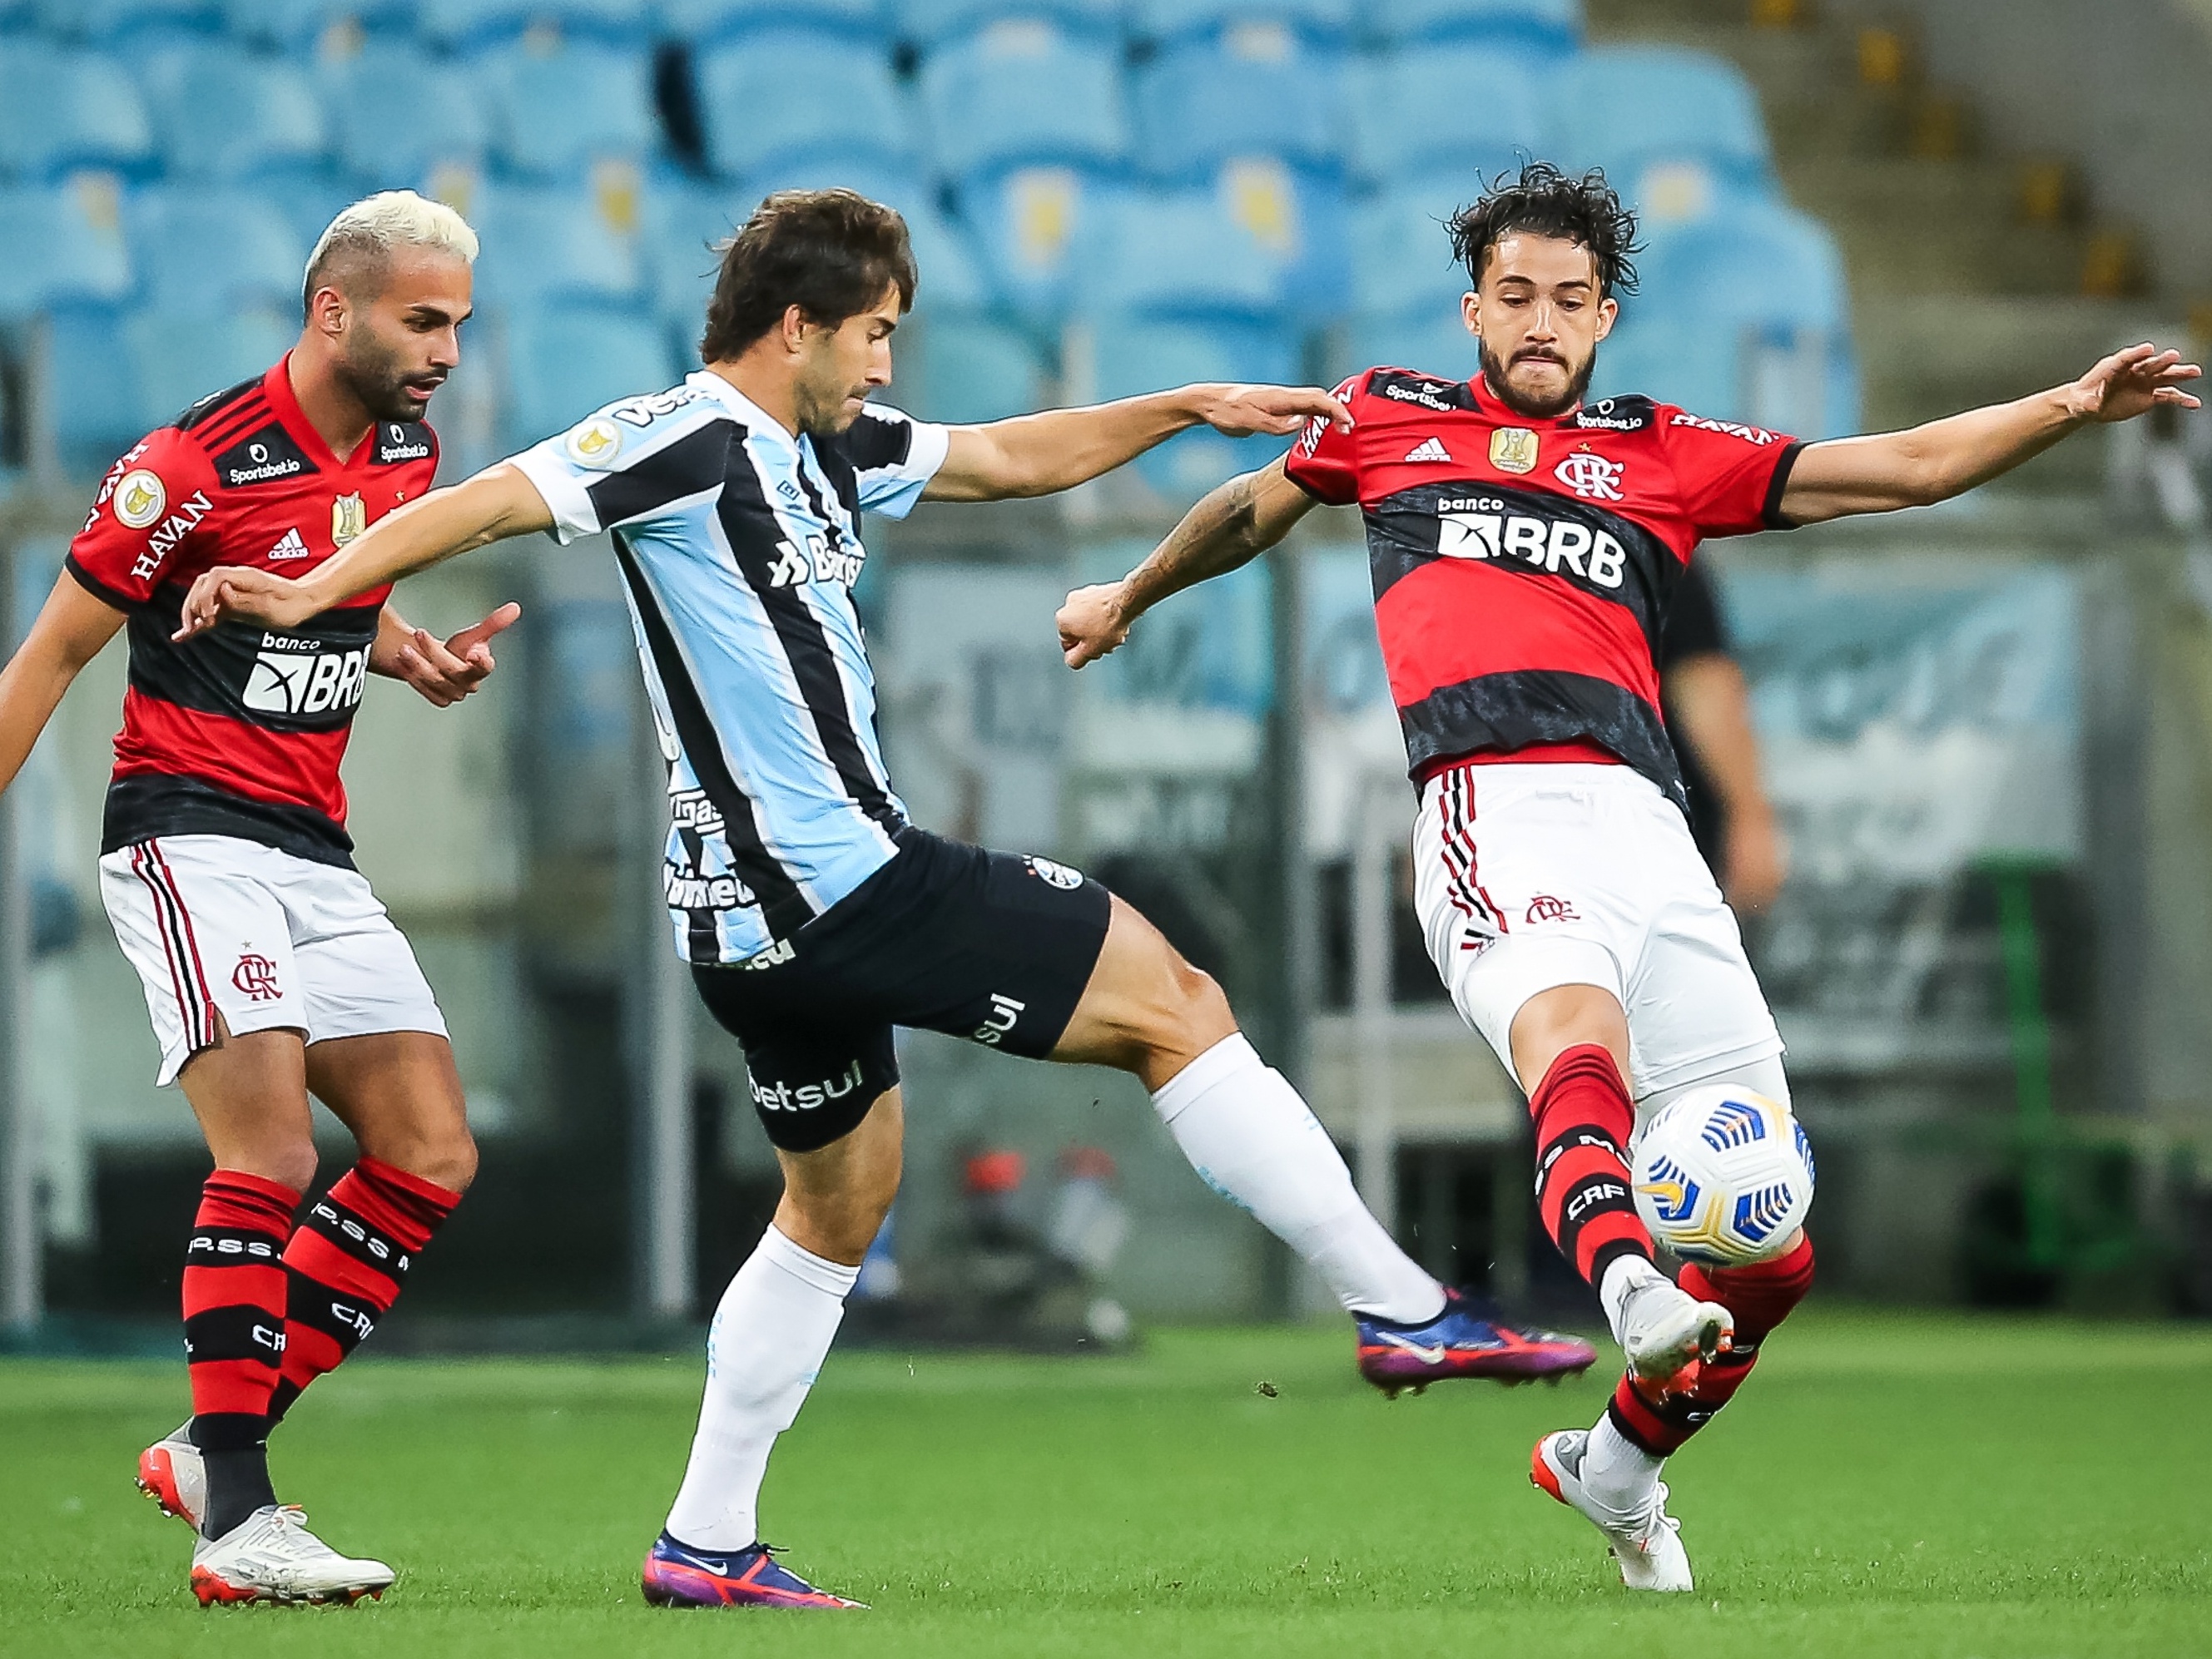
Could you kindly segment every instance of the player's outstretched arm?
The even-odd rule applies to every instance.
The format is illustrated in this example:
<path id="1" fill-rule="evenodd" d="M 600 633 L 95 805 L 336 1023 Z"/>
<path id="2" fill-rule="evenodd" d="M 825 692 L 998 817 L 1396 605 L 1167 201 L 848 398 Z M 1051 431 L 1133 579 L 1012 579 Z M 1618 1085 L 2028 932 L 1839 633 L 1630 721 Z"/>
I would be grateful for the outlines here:
<path id="1" fill-rule="evenodd" d="M 2104 358 L 2079 380 L 2009 404 L 1989 406 L 1899 432 L 1826 441 L 1808 446 L 1798 458 L 1779 505 L 1784 518 L 1797 525 L 1930 504 L 1959 495 L 2017 466 L 2087 424 L 2115 422 L 2134 418 L 2160 404 L 2193 410 L 2202 404 L 2182 386 L 2203 374 L 2199 366 L 2181 362 L 2179 354 L 2144 343 Z"/>
<path id="2" fill-rule="evenodd" d="M 1282 458 L 1261 470 L 1231 479 L 1201 499 L 1139 567 L 1118 581 L 1083 587 L 1070 593 L 1056 618 L 1064 657 L 1070 667 L 1079 669 L 1119 647 L 1139 617 L 1153 605 L 1185 587 L 1236 569 L 1275 544 L 1317 503 L 1286 475 Z"/>
<path id="3" fill-rule="evenodd" d="M 217 567 L 200 575 L 188 594 L 175 638 L 181 641 L 212 627 L 227 614 L 245 617 L 276 627 L 293 627 L 359 593 L 464 552 L 513 537 L 553 529 L 554 516 L 538 489 L 518 468 L 502 461 L 458 485 L 436 490 L 392 512 L 306 576 L 294 580 L 251 568 Z"/>
<path id="4" fill-rule="evenodd" d="M 945 460 L 923 491 L 925 498 L 969 502 L 1036 496 L 1068 489 L 1117 468 L 1178 433 L 1203 423 L 1230 437 L 1293 434 L 1318 416 L 1349 430 L 1350 416 L 1338 399 L 1319 389 L 1209 383 L 1087 407 L 1048 410 L 981 425 L 951 428 Z"/>
<path id="5" fill-rule="evenodd" d="M 56 584 L 23 643 L 0 673 L 0 791 L 11 783 L 75 677 L 107 643 L 125 621 L 124 613 L 92 595 L 65 571 Z"/>

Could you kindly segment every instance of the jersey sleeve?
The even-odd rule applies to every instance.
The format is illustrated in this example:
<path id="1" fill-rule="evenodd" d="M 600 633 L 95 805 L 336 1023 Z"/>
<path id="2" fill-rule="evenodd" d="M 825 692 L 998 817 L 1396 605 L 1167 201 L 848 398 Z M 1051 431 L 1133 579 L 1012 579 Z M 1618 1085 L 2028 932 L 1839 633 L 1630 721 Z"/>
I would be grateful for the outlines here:
<path id="1" fill-rule="evenodd" d="M 554 518 L 552 534 L 562 543 L 618 527 L 635 526 L 721 488 L 736 424 L 710 405 L 681 404 L 666 413 L 653 414 L 644 400 L 633 399 L 601 411 L 510 458 L 512 465 L 536 488 Z"/>
<path id="2" fill-rule="evenodd" d="M 1792 527 L 1780 512 L 1780 501 L 1802 442 L 1789 436 L 1740 422 L 1707 418 L 1662 404 L 1660 410 L 1662 437 L 1675 477 L 1682 512 L 1701 537 L 1731 535 Z"/>
<path id="3" fill-rule="evenodd" d="M 896 410 L 870 405 L 836 441 L 853 468 L 860 507 L 900 520 L 908 515 L 946 459 L 951 434 L 946 427 L 917 420 Z"/>
<path id="4" fill-rule="evenodd" d="M 1324 505 L 1351 505 L 1359 499 L 1358 461 L 1353 433 L 1339 429 L 1328 417 L 1318 416 L 1310 420 L 1285 459 L 1285 476 L 1305 492 Z M 1342 381 L 1333 394 L 1348 408 L 1372 370 Z"/>
<path id="5" fill-rule="evenodd" d="M 81 586 L 110 605 L 124 610 L 145 604 L 177 568 L 191 548 L 198 527 L 213 512 L 214 471 L 204 453 L 188 436 L 173 427 L 150 434 L 116 462 L 105 477 L 83 526 L 73 540 L 64 566 Z"/>

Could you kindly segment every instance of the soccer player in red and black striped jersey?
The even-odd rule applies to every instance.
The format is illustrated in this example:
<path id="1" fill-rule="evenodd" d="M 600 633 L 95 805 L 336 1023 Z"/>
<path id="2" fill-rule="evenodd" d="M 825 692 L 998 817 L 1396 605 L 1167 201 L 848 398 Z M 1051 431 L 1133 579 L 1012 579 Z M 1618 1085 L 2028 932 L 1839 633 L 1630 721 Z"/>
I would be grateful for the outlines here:
<path id="1" fill-rule="evenodd" d="M 305 324 L 295 349 L 262 375 L 205 398 L 126 453 L 104 480 L 52 593 L 0 681 L 0 787 L 12 780 L 75 674 L 127 626 L 130 674 L 103 826 L 100 890 L 119 942 L 139 972 L 161 1054 L 159 1083 L 180 1082 L 215 1160 L 185 1249 L 181 1287 L 194 1417 L 140 1458 L 140 1485 L 199 1530 L 191 1580 L 202 1600 L 351 1600 L 388 1585 L 391 1569 L 332 1552 L 274 1499 L 265 1436 L 305 1387 L 345 1357 L 393 1302 L 414 1261 L 471 1179 L 477 1159 L 443 1019 L 410 950 L 354 866 L 338 766 L 368 674 L 400 678 L 440 707 L 467 696 L 494 667 L 487 641 L 520 613 L 509 605 L 446 642 L 404 623 L 380 587 L 298 629 L 236 623 L 188 650 L 170 639 L 193 577 L 216 563 L 304 572 L 433 484 L 438 447 L 422 416 L 459 356 L 458 330 L 470 312 L 474 234 L 449 208 L 392 191 L 348 208 L 320 239 L 305 276 Z M 354 1132 L 361 1158 L 295 1219 L 315 1169 L 309 1090 Z"/>
<path id="2" fill-rule="evenodd" d="M 1273 546 L 1316 504 L 1358 505 L 1365 521 L 1381 646 L 1421 802 L 1414 840 L 1416 899 L 1431 955 L 1459 1007 L 1522 1084 L 1536 1123 L 1539 1207 L 1560 1249 L 1599 1291 L 1629 1370 L 1596 1426 L 1546 1437 L 1533 1462 L 1537 1482 L 1601 1528 L 1632 1588 L 1688 1590 L 1692 1577 L 1658 1479 L 1661 1464 L 1734 1395 L 1766 1335 L 1810 1285 L 1813 1253 L 1801 1230 L 1768 1261 L 1666 1278 L 1634 1208 L 1625 1154 L 1637 1119 L 1691 1088 L 1730 1082 L 1787 1103 L 1781 1043 L 1726 905 L 1691 837 L 1652 655 L 1671 592 L 1700 539 L 1939 502 L 2003 473 L 2082 426 L 2198 404 L 2182 386 L 2201 371 L 2147 343 L 2106 357 L 2075 383 L 1899 433 L 1812 443 L 1634 396 L 1583 404 L 1598 349 L 1633 283 L 1634 221 L 1598 173 L 1576 179 L 1535 162 L 1455 216 L 1451 239 L 1473 285 L 1462 304 L 1482 371 L 1468 383 L 1395 367 L 1364 370 L 1338 390 L 1354 418 L 1349 431 L 1316 421 L 1287 457 L 1211 493 L 1128 577 L 1071 594 L 1058 620 L 1066 660 L 1077 668 L 1112 651 L 1152 605 Z"/>

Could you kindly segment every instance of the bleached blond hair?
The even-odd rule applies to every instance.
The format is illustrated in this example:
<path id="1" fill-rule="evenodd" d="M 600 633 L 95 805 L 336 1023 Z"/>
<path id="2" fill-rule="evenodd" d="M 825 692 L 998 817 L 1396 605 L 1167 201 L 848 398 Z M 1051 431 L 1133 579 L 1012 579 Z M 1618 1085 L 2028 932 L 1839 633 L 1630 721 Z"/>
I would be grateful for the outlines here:
<path id="1" fill-rule="evenodd" d="M 433 247 L 473 264 L 480 248 L 477 235 L 456 210 L 409 190 L 379 191 L 342 210 L 319 237 L 307 264 L 303 290 L 303 310 L 318 289 L 331 283 L 337 271 L 367 276 L 374 272 L 379 281 L 394 251 L 403 247 Z"/>

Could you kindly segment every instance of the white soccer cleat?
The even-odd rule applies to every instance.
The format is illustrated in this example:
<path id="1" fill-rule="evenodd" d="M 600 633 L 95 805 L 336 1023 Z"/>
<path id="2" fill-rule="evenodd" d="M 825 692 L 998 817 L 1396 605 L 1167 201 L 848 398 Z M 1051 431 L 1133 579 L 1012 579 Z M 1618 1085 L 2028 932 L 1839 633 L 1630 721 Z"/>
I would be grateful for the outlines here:
<path id="1" fill-rule="evenodd" d="M 1622 1299 L 1615 1334 L 1635 1376 L 1659 1385 L 1662 1395 L 1695 1380 L 1698 1367 L 1728 1351 L 1733 1334 L 1733 1316 L 1720 1304 L 1699 1301 L 1655 1270 L 1650 1277 L 1635 1285 Z"/>
<path id="2" fill-rule="evenodd" d="M 204 1513 L 206 1486 L 204 1466 L 200 1449 L 189 1439 L 189 1422 L 141 1452 L 135 1484 L 158 1504 L 163 1514 L 181 1518 L 197 1530 Z"/>
<path id="3" fill-rule="evenodd" d="M 383 1562 L 343 1557 L 307 1528 L 305 1514 L 297 1506 L 268 1505 L 258 1510 L 218 1540 L 202 1540 L 194 1552 L 191 1586 L 202 1604 L 250 1602 L 355 1602 L 364 1595 L 378 1599 L 396 1576 Z"/>
<path id="4" fill-rule="evenodd" d="M 1682 1593 L 1693 1589 L 1692 1570 L 1679 1535 L 1679 1522 L 1665 1512 L 1668 1490 L 1664 1481 L 1655 1481 L 1649 1503 L 1640 1515 L 1625 1522 L 1595 1504 L 1584 1489 L 1580 1474 L 1588 1436 L 1586 1431 L 1565 1431 L 1546 1436 L 1535 1444 L 1531 1464 L 1532 1482 L 1555 1499 L 1583 1515 L 1605 1535 L 1620 1567 L 1625 1586 L 1632 1590 Z"/>

